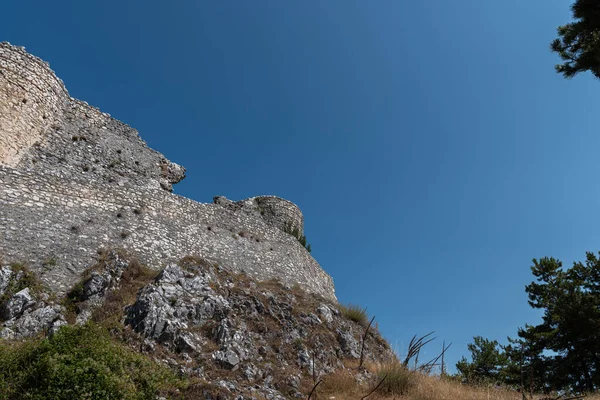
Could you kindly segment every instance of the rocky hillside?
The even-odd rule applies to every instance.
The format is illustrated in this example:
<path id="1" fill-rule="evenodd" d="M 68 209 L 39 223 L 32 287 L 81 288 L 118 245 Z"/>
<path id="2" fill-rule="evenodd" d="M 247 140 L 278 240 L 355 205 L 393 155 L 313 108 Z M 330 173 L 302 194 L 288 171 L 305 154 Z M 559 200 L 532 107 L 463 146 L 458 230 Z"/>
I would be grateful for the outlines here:
<path id="1" fill-rule="evenodd" d="M 242 273 L 233 273 L 211 261 L 190 256 L 168 265 L 158 273 L 147 268 L 121 251 L 105 251 L 99 253 L 97 263 L 86 270 L 77 285 L 64 297 L 52 296 L 24 265 L 15 264 L 0 268 L 0 335 L 6 343 L 22 342 L 28 338 L 54 335 L 63 325 L 98 326 L 109 331 L 113 340 L 174 371 L 186 383 L 178 387 L 164 388 L 162 395 L 168 398 L 278 399 L 291 398 L 304 398 L 318 379 L 350 365 L 357 365 L 361 356 L 362 338 L 366 331 L 367 321 L 347 312 L 345 308 L 324 298 L 304 292 L 299 286 L 287 286 L 276 281 L 258 282 Z M 394 357 L 388 344 L 372 326 L 367 333 L 362 352 L 365 362 L 379 363 Z M 356 380 L 373 379 L 366 369 L 356 369 Z"/>

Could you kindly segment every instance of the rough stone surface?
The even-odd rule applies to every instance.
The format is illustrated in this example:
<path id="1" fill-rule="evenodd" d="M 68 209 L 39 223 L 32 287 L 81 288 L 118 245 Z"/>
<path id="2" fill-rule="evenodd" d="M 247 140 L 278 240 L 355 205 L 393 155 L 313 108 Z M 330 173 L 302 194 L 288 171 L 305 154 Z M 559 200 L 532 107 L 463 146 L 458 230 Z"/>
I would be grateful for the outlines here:
<path id="1" fill-rule="evenodd" d="M 244 271 L 258 280 L 277 279 L 291 286 L 298 284 L 308 291 L 335 301 L 333 281 L 296 239 L 282 230 L 289 224 L 303 232 L 304 222 L 300 209 L 289 201 L 273 196 L 259 196 L 235 203 L 219 196 L 213 204 L 202 204 L 170 193 L 173 185 L 185 177 L 185 168 L 169 161 L 161 154 L 147 147 L 135 130 L 93 107 L 70 97 L 63 84 L 45 62 L 12 45 L 0 43 L 0 232 L 0 250 L 6 262 L 26 262 L 51 289 L 63 294 L 77 281 L 82 271 L 93 263 L 98 248 L 127 248 L 152 268 L 157 268 L 188 255 L 202 256 L 236 271 Z M 100 289 L 98 280 L 90 290 Z"/>
<path id="2" fill-rule="evenodd" d="M 12 274 L 12 270 L 8 267 L 1 267 L 0 265 L 0 299 L 4 294 L 11 280 Z"/>
<path id="3" fill-rule="evenodd" d="M 10 304 L 20 304 L 7 320 L 0 319 L 0 339 L 19 339 L 41 334 L 50 335 L 66 322 L 66 304 L 78 324 L 84 323 L 93 315 L 97 324 L 107 309 L 111 311 L 110 318 L 126 325 L 114 330 L 114 334 L 140 352 L 170 367 L 182 375 L 205 384 L 192 389 L 196 395 L 203 392 L 206 399 L 266 399 L 306 398 L 306 388 L 311 386 L 313 377 L 318 379 L 344 367 L 345 362 L 359 357 L 359 344 L 365 332 L 364 326 L 344 318 L 334 301 L 274 281 L 260 282 L 242 273 L 234 273 L 228 268 L 200 258 L 190 258 L 168 265 L 153 278 L 123 251 L 111 251 L 101 255 L 99 261 L 88 269 L 66 299 L 48 295 L 44 288 L 40 288 L 26 269 L 9 267 L 1 269 L 1 276 L 9 276 L 4 300 L 0 299 L 0 308 Z M 380 362 L 393 357 L 393 351 L 373 327 L 366 337 L 364 349 L 365 360 Z M 116 306 L 115 299 L 130 298 L 132 292 L 138 295 L 130 302 Z M 28 283 L 33 283 L 36 289 L 27 288 L 14 292 Z M 137 282 L 133 292 L 131 282 Z"/>
<path id="4" fill-rule="evenodd" d="M 243 274 L 233 275 L 223 268 L 205 262 L 183 268 L 176 264 L 169 265 L 149 284 L 139 292 L 135 303 L 127 308 L 125 323 L 151 341 L 175 354 L 184 354 L 192 360 L 204 360 L 194 367 L 195 361 L 189 362 L 183 372 L 215 382 L 232 393 L 249 393 L 253 387 L 266 398 L 306 397 L 299 392 L 301 377 L 314 374 L 318 377 L 343 367 L 343 360 L 360 358 L 360 342 L 366 327 L 345 319 L 336 308 L 336 304 L 298 290 L 294 291 L 278 283 L 258 283 Z M 365 359 L 377 362 L 393 357 L 390 347 L 372 327 L 365 343 Z M 227 380 L 219 380 L 223 370 L 227 371 Z"/>
<path id="5" fill-rule="evenodd" d="M 29 288 L 25 288 L 12 296 L 9 300 L 4 303 L 0 309 L 0 317 L 6 320 L 21 316 L 26 309 L 32 307 L 36 303 L 35 301 L 29 292 Z"/>
<path id="6" fill-rule="evenodd" d="M 26 310 L 23 314 L 4 322 L 2 330 L 0 330 L 0 338 L 7 339 L 18 339 L 33 336 L 41 332 L 45 332 L 49 334 L 53 332 L 61 326 L 66 324 L 63 314 L 63 310 L 61 306 L 57 305 L 45 305 L 35 309 Z"/>

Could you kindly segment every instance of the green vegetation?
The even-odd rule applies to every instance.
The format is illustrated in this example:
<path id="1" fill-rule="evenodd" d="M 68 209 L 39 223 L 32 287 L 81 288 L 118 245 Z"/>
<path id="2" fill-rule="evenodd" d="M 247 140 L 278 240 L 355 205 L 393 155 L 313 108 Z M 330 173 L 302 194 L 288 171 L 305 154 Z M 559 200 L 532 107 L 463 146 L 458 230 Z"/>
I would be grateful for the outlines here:
<path id="1" fill-rule="evenodd" d="M 81 326 L 65 326 L 48 339 L 32 339 L 19 343 L 0 342 L 0 400 L 28 399 L 155 399 L 158 391 L 183 385 L 170 370 L 131 350 L 111 338 L 106 329 L 92 323 Z"/>
<path id="2" fill-rule="evenodd" d="M 291 223 L 286 223 L 285 222 L 283 231 L 293 236 L 306 248 L 308 252 L 312 252 L 311 245 L 307 243 L 307 240 L 305 235 L 301 234 L 301 233 L 298 227 L 294 225 L 290 222 Z"/>
<path id="3" fill-rule="evenodd" d="M 15 263 L 10 266 L 13 272 L 12 277 L 4 293 L 0 298 L 0 304 L 7 300 L 16 293 L 26 288 L 29 288 L 31 294 L 35 295 L 37 293 L 43 290 L 42 283 L 36 275 L 30 271 L 27 265 L 19 263 Z"/>
<path id="4" fill-rule="evenodd" d="M 468 344 L 468 349 L 471 354 L 471 358 L 472 362 L 470 362 L 464 357 L 455 365 L 460 375 L 470 383 L 503 382 L 506 380 L 503 373 L 503 367 L 507 365 L 509 359 L 497 341 L 491 341 L 480 336 L 476 336 L 473 343 Z"/>
<path id="5" fill-rule="evenodd" d="M 348 319 L 363 325 L 366 325 L 368 322 L 368 315 L 365 308 L 352 304 L 344 305 L 339 304 L 339 309 L 343 316 Z"/>
<path id="6" fill-rule="evenodd" d="M 556 71 L 565 77 L 570 78 L 581 72 L 590 71 L 596 78 L 600 78 L 600 6 L 597 0 L 576 0 L 574 4 L 571 6 L 573 17 L 575 21 L 562 26 L 558 27 L 558 33 L 559 37 L 552 42 L 551 46 L 551 50 L 557 53 L 564 62 L 555 66 Z"/>
<path id="7" fill-rule="evenodd" d="M 562 390 L 575 393 L 589 393 L 600 390 L 600 259 L 593 253 L 587 253 L 585 262 L 576 262 L 570 269 L 565 269 L 559 260 L 547 257 L 538 260 L 534 259 L 531 269 L 536 280 L 526 286 L 530 306 L 543 311 L 542 323 L 535 325 L 526 325 L 518 330 L 518 339 L 509 339 L 509 345 L 499 346 L 497 342 L 475 336 L 475 343 L 469 345 L 471 361 L 463 359 L 456 366 L 463 378 L 470 382 L 481 381 L 502 383 L 516 387 L 522 385 L 534 392 L 548 392 L 552 390 Z"/>

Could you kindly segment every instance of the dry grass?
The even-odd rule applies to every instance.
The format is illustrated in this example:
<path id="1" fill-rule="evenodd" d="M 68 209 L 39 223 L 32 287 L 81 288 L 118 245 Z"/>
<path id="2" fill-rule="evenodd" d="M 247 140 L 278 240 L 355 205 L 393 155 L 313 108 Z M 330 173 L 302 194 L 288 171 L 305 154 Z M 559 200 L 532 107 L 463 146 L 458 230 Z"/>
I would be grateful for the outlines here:
<path id="1" fill-rule="evenodd" d="M 340 304 L 339 309 L 344 317 L 350 320 L 366 326 L 368 322 L 368 315 L 366 309 L 356 305 L 351 304 L 345 305 Z"/>
<path id="2" fill-rule="evenodd" d="M 354 363 L 345 363 L 347 368 L 322 377 L 323 381 L 316 390 L 319 399 L 352 400 L 359 399 L 368 394 L 386 373 L 388 377 L 374 393 L 367 398 L 371 400 L 507 400 L 522 400 L 522 395 L 518 392 L 492 386 L 470 386 L 448 379 L 442 379 L 436 376 L 429 376 L 405 369 L 400 363 L 393 361 L 384 365 L 366 364 L 367 369 L 376 377 L 367 384 L 358 384 L 356 377 L 358 373 Z M 600 400 L 600 394 L 585 397 L 585 400 Z M 310 391 L 309 385 L 305 382 L 303 388 L 306 392 Z M 540 400 L 545 396 L 537 395 L 533 400 Z"/>
<path id="3" fill-rule="evenodd" d="M 151 270 L 134 258 L 130 258 L 127 268 L 123 271 L 118 290 L 114 291 L 109 291 L 106 295 L 103 306 L 95 309 L 92 315 L 92 321 L 98 323 L 118 326 L 123 314 L 125 306 L 131 304 L 135 301 L 138 291 L 157 276 L 158 271 Z"/>

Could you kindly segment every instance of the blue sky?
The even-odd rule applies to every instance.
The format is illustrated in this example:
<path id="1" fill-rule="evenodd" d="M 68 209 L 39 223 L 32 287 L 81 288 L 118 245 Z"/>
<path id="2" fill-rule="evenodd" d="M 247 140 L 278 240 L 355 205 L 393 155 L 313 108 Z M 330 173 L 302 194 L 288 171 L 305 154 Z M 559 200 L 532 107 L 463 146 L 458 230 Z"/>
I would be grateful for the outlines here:
<path id="1" fill-rule="evenodd" d="M 29 0 L 4 3 L 0 40 L 7 40 L 50 62 L 72 94 L 138 129 L 149 145 L 188 169 L 188 177 L 176 187 L 176 193 L 209 203 L 215 194 L 235 199 L 270 193 L 296 202 L 304 212 L 307 237 L 317 261 L 333 276 L 340 302 L 361 304 L 376 316 L 381 331 L 402 355 L 412 335 L 436 331 L 439 340 L 426 351 L 431 356 L 444 341 L 453 343 L 447 358 L 452 364 L 467 352 L 466 345 L 476 334 L 503 341 L 525 323 L 537 323 L 540 314 L 528 308 L 524 286 L 531 281 L 531 258 L 548 255 L 562 259 L 567 264 L 584 258 L 585 251 L 600 251 L 600 233 L 595 226 L 600 216 L 597 108 L 599 104 L 600 84 L 585 74 L 567 82 L 552 70 L 558 58 L 547 49 L 557 26 L 570 20 L 569 1 L 552 0 L 524 1 L 436 0 L 427 2 L 330 0 L 326 1 L 69 1 L 53 2 Z"/>

